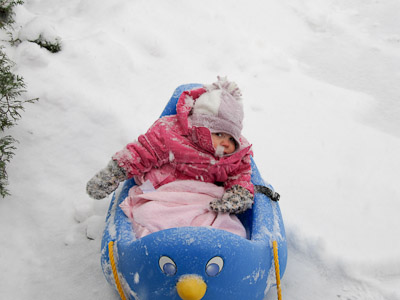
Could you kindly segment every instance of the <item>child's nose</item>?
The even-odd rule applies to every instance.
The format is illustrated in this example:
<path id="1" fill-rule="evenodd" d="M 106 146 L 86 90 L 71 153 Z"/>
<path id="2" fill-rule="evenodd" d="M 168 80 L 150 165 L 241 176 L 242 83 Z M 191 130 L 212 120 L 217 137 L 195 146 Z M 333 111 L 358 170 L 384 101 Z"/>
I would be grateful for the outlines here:
<path id="1" fill-rule="evenodd" d="M 225 147 L 229 147 L 229 140 L 225 138 L 221 141 L 221 145 Z"/>

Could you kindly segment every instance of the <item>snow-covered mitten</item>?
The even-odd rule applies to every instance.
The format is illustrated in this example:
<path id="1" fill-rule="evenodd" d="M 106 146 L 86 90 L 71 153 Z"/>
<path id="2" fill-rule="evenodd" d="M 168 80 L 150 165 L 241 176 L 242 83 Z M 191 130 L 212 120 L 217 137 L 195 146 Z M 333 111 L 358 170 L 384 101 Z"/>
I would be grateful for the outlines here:
<path id="1" fill-rule="evenodd" d="M 120 182 L 124 181 L 126 179 L 126 175 L 125 170 L 118 166 L 117 161 L 112 160 L 108 163 L 107 167 L 103 169 L 94 176 L 87 184 L 86 190 L 89 196 L 97 200 L 102 199 L 106 197 L 114 191 L 116 190 Z"/>
<path id="2" fill-rule="evenodd" d="M 230 189 L 226 190 L 224 194 L 221 199 L 216 199 L 210 202 L 210 208 L 214 211 L 218 212 L 238 214 L 243 212 L 250 208 L 254 201 L 254 196 L 248 190 L 243 187 L 239 185 L 233 185 Z"/>

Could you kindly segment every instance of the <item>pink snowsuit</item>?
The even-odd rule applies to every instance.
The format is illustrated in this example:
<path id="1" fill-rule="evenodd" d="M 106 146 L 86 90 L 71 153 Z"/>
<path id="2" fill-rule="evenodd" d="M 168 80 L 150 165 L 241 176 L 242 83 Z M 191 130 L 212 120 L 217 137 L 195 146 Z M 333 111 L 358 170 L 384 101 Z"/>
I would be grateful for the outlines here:
<path id="1" fill-rule="evenodd" d="M 211 137 L 211 133 L 208 128 L 191 126 L 190 121 L 190 112 L 196 99 L 207 90 L 203 88 L 183 92 L 177 103 L 177 114 L 160 118 L 151 126 L 147 133 L 139 136 L 137 141 L 129 144 L 122 150 L 116 153 L 113 158 L 126 172 L 128 178 L 134 177 L 135 181 L 139 185 L 148 180 L 152 183 L 156 189 L 161 186 L 176 180 L 196 180 L 211 183 L 223 183 L 225 190 L 235 185 L 240 185 L 254 194 L 253 186 L 250 181 L 251 175 L 250 155 L 252 154 L 251 145 L 241 136 L 239 148 L 232 154 L 220 157 L 216 156 Z"/>

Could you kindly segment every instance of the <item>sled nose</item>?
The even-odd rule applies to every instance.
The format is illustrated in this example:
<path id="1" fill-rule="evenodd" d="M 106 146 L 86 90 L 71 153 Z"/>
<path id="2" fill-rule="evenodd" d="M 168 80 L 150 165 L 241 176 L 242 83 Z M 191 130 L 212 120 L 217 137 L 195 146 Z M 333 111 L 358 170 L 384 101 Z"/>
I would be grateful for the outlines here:
<path id="1" fill-rule="evenodd" d="M 203 279 L 200 276 L 192 274 L 194 275 L 182 275 L 176 285 L 177 290 L 178 294 L 182 300 L 199 300 L 203 298 L 206 292 L 207 288 L 207 286 Z"/>

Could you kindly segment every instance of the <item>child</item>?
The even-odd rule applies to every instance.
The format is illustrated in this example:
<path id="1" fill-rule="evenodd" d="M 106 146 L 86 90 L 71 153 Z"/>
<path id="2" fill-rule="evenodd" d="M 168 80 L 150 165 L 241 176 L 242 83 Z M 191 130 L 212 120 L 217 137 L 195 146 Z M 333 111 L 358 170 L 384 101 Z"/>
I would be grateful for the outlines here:
<path id="1" fill-rule="evenodd" d="M 227 79 L 218 77 L 218 81 L 211 85 L 183 92 L 178 101 L 176 115 L 162 117 L 156 121 L 144 135 L 140 135 L 136 142 L 128 144 L 125 148 L 114 155 L 108 165 L 91 179 L 87 185 L 87 192 L 93 199 L 101 199 L 107 196 L 117 188 L 120 182 L 133 177 L 138 186 L 151 184 L 155 190 L 174 181 L 194 181 L 223 186 L 223 194 L 220 198 L 211 200 L 208 207 L 215 212 L 236 214 L 244 212 L 252 206 L 254 190 L 251 181 L 251 168 L 250 164 L 251 146 L 241 135 L 243 116 L 243 109 L 240 91 L 235 83 L 227 81 Z"/>

